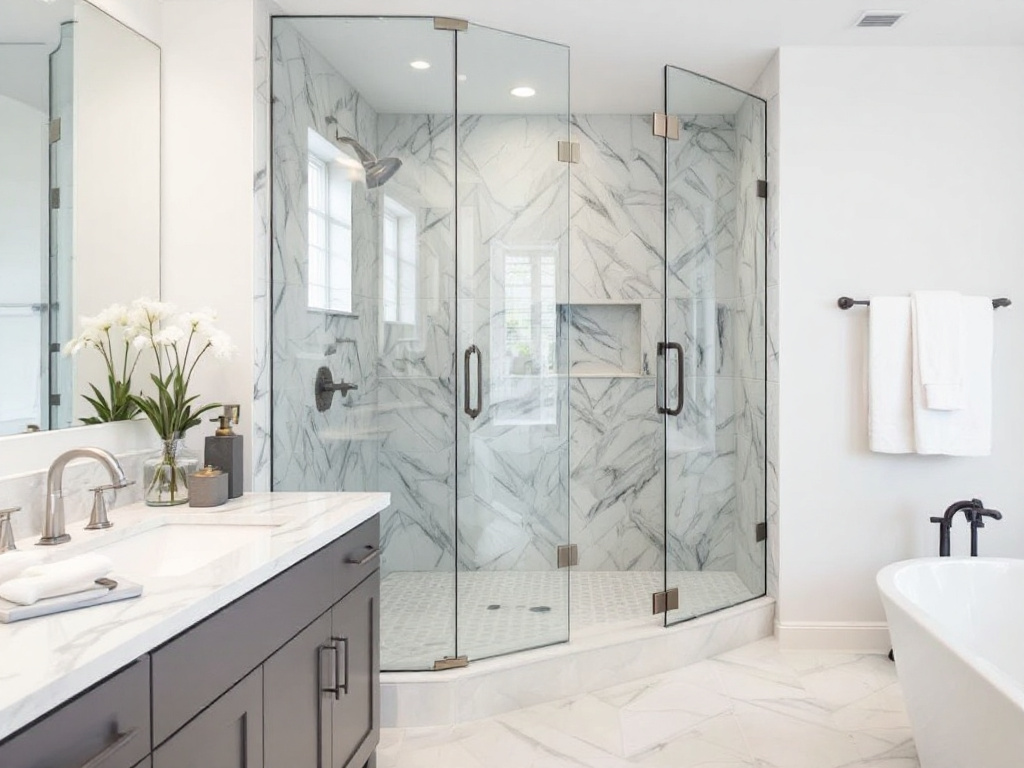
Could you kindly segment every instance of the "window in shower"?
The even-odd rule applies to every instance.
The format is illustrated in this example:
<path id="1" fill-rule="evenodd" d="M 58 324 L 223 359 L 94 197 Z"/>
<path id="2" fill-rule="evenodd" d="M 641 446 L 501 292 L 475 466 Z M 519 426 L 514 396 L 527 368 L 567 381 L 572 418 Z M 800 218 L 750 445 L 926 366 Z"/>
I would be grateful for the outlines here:
<path id="1" fill-rule="evenodd" d="M 416 326 L 417 245 L 417 230 L 415 215 L 393 198 L 385 196 L 383 206 L 382 255 L 382 302 L 385 322 Z"/>
<path id="2" fill-rule="evenodd" d="M 558 243 L 547 243 L 525 246 L 512 246 L 496 241 L 492 246 L 492 261 L 495 279 L 492 283 L 492 300 L 496 318 L 492 325 L 494 351 L 492 366 L 492 390 L 497 423 L 550 425 L 556 422 L 556 357 L 557 337 L 556 277 L 558 261 Z"/>
<path id="3" fill-rule="evenodd" d="M 352 313 L 352 186 L 347 167 L 339 161 L 343 157 L 338 149 L 325 138 L 310 129 L 307 172 L 308 190 L 308 307 L 313 309 L 342 313 Z"/>

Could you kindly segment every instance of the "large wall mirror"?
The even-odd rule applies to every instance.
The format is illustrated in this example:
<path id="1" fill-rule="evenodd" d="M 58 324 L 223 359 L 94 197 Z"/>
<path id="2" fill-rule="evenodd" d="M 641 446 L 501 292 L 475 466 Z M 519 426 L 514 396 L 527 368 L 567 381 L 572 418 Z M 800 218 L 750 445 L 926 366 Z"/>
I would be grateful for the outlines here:
<path id="1" fill-rule="evenodd" d="M 160 48 L 85 0 L 4 0 L 0 5 L 0 362 L 0 435 L 81 425 L 81 419 L 94 414 L 82 395 L 90 383 L 107 380 L 99 354 L 63 355 L 60 348 L 76 333 L 79 317 L 93 315 L 110 304 L 143 297 L 160 297 Z"/>

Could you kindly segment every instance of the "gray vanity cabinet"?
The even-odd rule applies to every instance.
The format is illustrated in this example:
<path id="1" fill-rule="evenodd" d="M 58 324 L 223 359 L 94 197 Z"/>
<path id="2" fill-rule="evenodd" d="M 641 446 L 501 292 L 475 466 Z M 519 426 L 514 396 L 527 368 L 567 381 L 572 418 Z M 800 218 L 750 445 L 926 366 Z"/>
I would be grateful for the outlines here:
<path id="1" fill-rule="evenodd" d="M 74 768 L 87 765 L 91 768 L 132 768 L 150 753 L 149 686 L 149 659 L 147 655 L 48 715 L 34 725 L 0 744 L 0 768 Z"/>
<path id="2" fill-rule="evenodd" d="M 264 691 L 262 669 L 258 668 L 203 711 L 153 752 L 153 768 L 263 768 Z"/>
<path id="3" fill-rule="evenodd" d="M 380 717 L 379 684 L 379 575 L 374 575 L 354 590 L 332 610 L 332 642 L 341 665 L 336 670 L 335 691 L 326 695 L 332 711 L 332 768 L 360 768 L 365 765 L 375 750 Z"/>
<path id="4" fill-rule="evenodd" d="M 265 699 L 264 743 L 266 768 L 326 768 L 331 745 L 324 741 L 330 732 L 331 710 L 325 699 L 325 690 L 333 673 L 330 667 L 331 615 L 329 610 L 280 649 L 264 665 L 265 690 L 273 693 Z"/>

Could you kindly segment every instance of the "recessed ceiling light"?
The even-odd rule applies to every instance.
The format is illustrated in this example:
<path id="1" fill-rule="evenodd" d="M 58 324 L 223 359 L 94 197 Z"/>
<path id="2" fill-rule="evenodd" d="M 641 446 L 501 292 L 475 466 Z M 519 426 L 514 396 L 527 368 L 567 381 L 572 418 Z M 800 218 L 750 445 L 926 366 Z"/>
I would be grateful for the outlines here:
<path id="1" fill-rule="evenodd" d="M 467 76 L 463 74 L 458 74 L 456 79 L 460 82 L 464 82 L 467 80 Z"/>
<path id="2" fill-rule="evenodd" d="M 428 69 L 432 66 L 429 62 L 421 60 L 417 60 L 410 62 L 410 66 L 415 69 L 420 70 L 424 70 Z"/>
<path id="3" fill-rule="evenodd" d="M 525 98 L 533 97 L 536 92 L 532 87 L 526 86 L 519 86 L 511 89 L 510 94 L 516 97 Z"/>
<path id="4" fill-rule="evenodd" d="M 856 24 L 857 27 L 866 28 L 889 28 L 894 26 L 905 16 L 905 12 L 899 11 L 866 11 L 861 15 Z"/>

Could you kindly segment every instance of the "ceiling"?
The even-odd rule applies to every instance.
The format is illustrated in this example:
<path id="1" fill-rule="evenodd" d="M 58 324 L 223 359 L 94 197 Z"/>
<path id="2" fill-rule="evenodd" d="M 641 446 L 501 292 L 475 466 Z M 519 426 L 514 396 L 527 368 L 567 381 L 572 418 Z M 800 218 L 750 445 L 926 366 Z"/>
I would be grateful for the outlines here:
<path id="1" fill-rule="evenodd" d="M 73 18 L 73 0 L 0 0 L 0 43 L 39 43 L 54 47 L 60 39 L 60 24 Z"/>
<path id="2" fill-rule="evenodd" d="M 1024 46 L 1024 0 L 899 0 L 875 6 L 868 0 L 593 0 L 390 0 L 276 0 L 282 14 L 367 15 L 442 15 L 468 19 L 473 23 L 567 45 L 571 50 L 572 110 L 580 112 L 650 112 L 663 103 L 663 66 L 670 63 L 745 89 L 749 89 L 779 46 L 836 46 L 885 45 L 908 46 Z M 856 29 L 853 24 L 864 10 L 905 10 L 909 14 L 893 29 Z"/>

